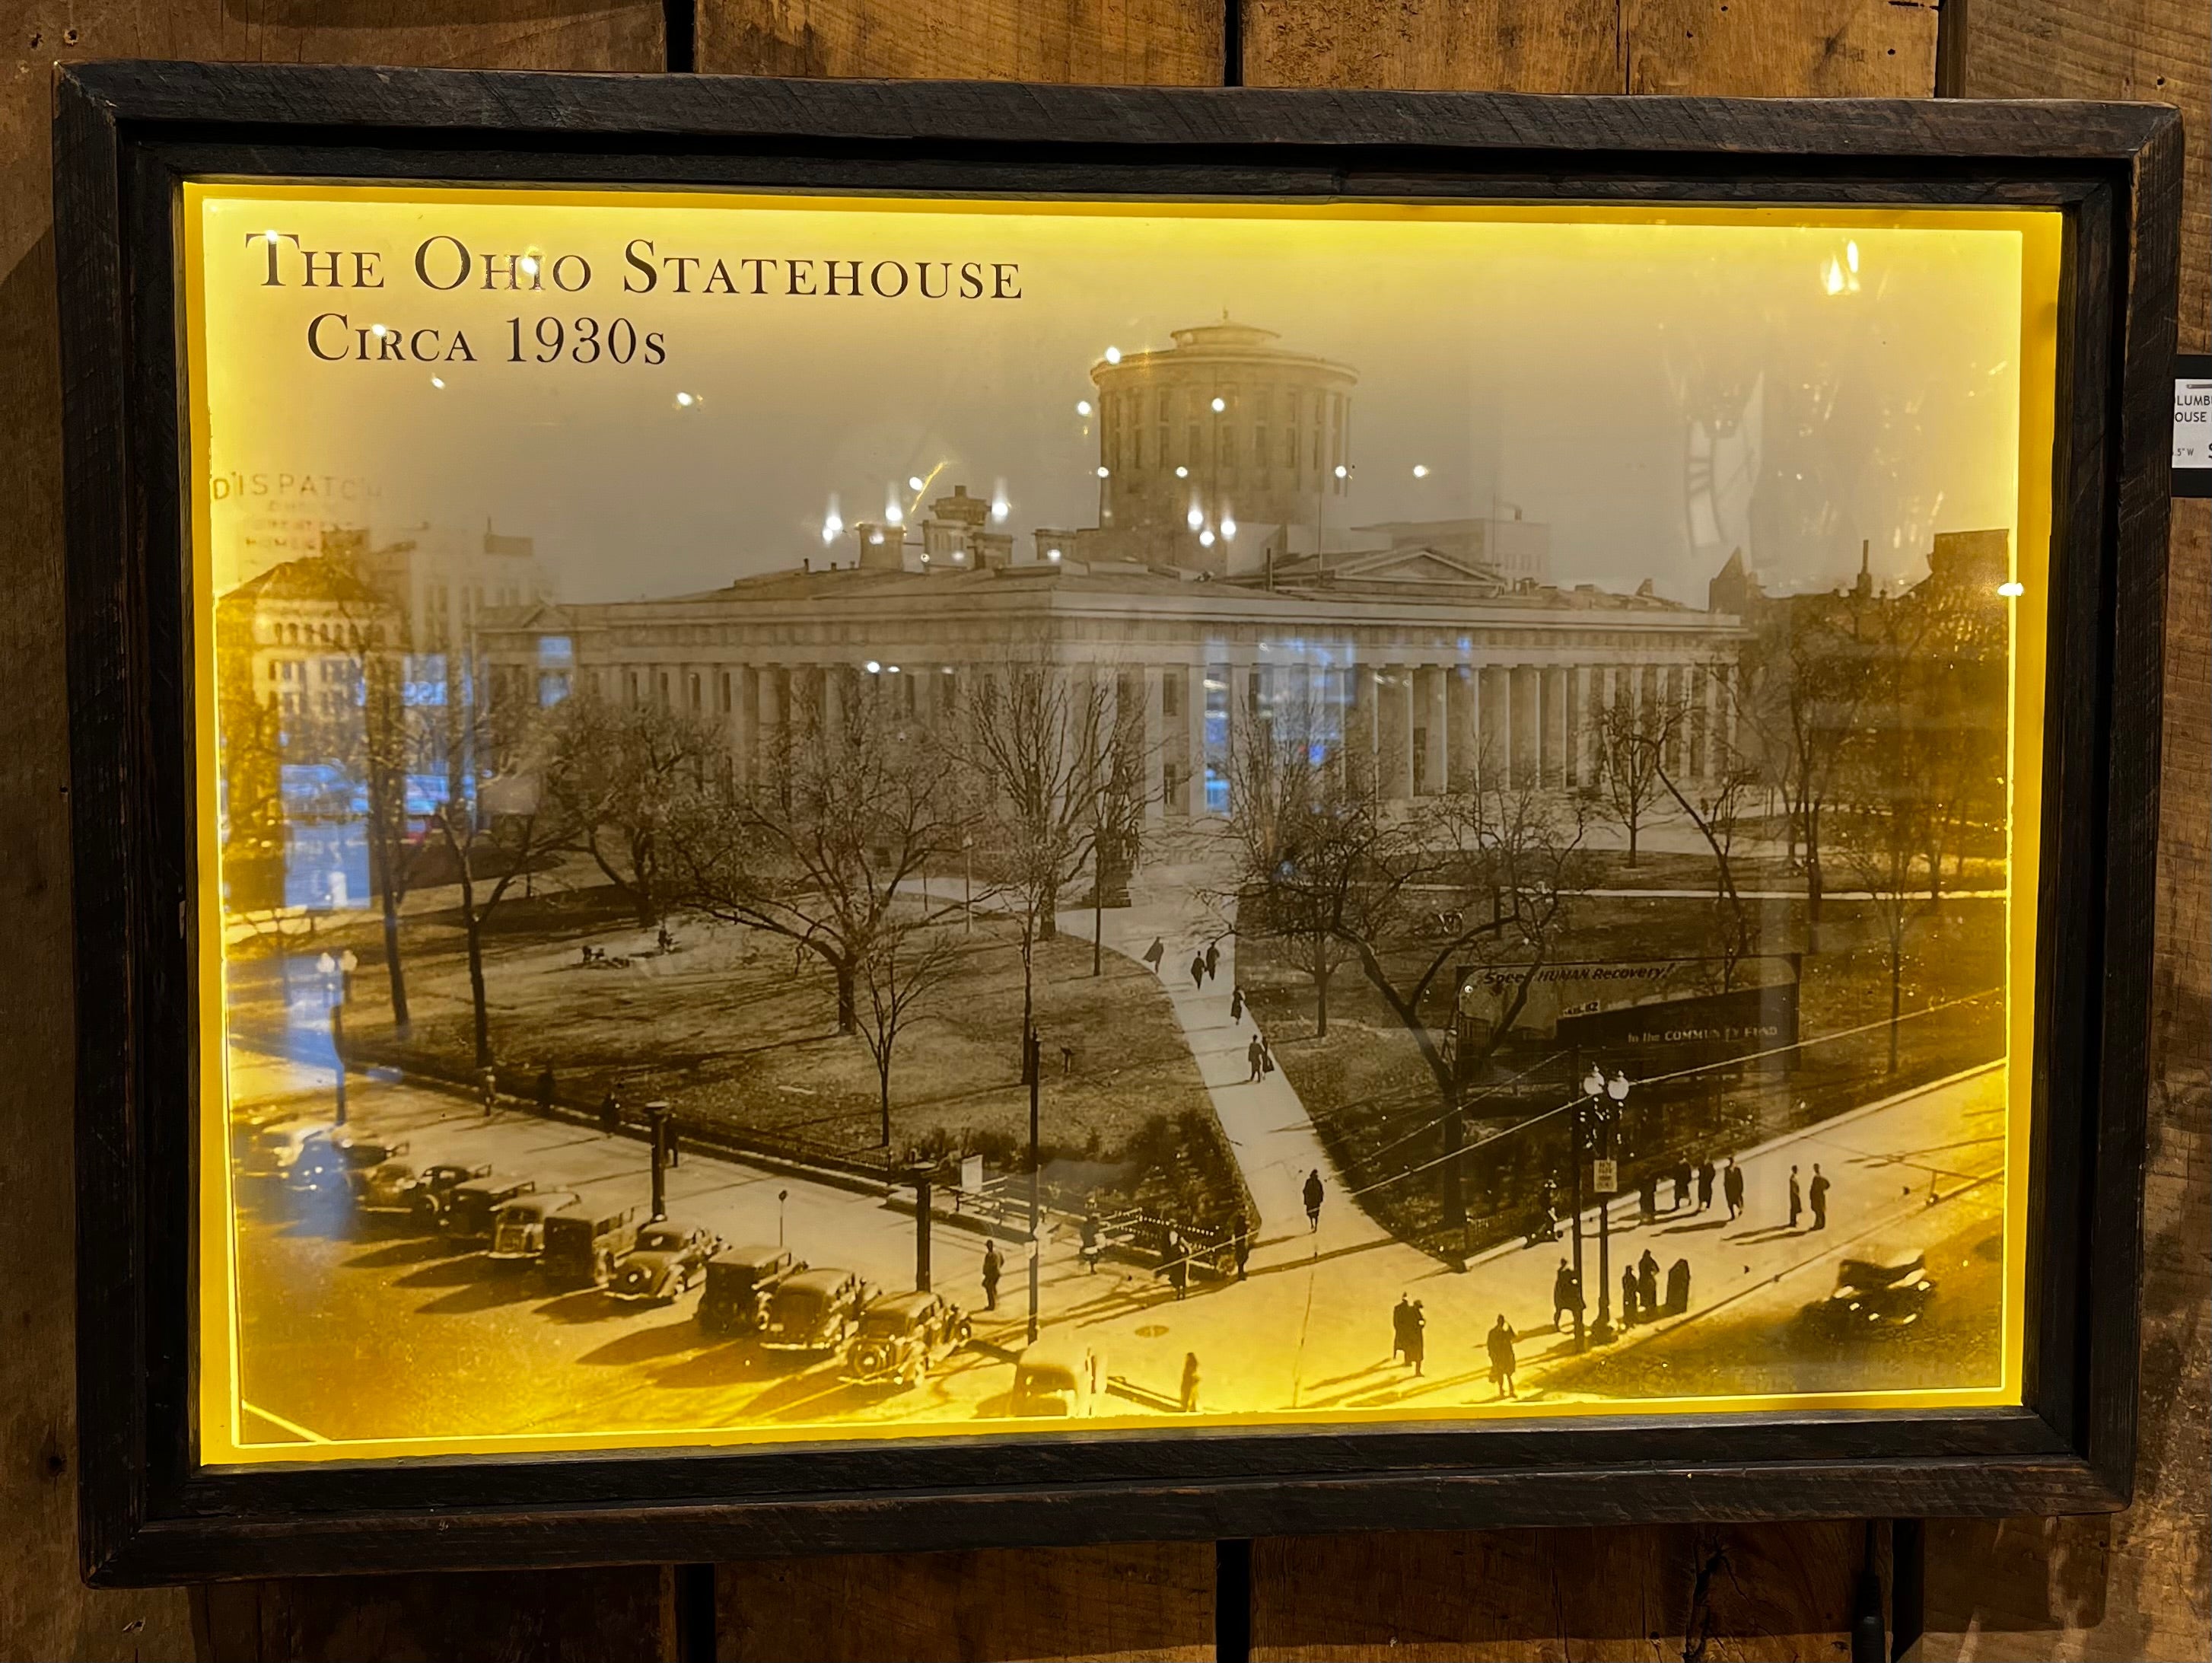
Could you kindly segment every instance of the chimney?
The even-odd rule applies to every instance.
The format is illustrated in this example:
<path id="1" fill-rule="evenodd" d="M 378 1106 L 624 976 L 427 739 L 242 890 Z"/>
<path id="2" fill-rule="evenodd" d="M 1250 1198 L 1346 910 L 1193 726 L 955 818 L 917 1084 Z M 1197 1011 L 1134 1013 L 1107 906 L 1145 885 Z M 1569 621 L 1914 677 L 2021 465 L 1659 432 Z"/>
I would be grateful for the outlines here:
<path id="1" fill-rule="evenodd" d="M 904 570 L 904 536 L 902 528 L 874 521 L 856 521 L 854 530 L 860 555 L 857 565 L 862 570 Z"/>

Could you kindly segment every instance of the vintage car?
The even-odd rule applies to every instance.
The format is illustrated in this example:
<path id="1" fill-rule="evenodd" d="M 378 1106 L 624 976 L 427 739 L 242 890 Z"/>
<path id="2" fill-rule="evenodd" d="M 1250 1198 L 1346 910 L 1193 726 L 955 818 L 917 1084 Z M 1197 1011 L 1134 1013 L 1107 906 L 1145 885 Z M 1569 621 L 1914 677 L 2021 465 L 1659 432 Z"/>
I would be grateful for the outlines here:
<path id="1" fill-rule="evenodd" d="M 495 1215 L 489 1251 L 490 1259 L 507 1264 L 524 1264 L 537 1261 L 544 1248 L 546 1219 L 561 1211 L 580 1205 L 581 1197 L 571 1191 L 533 1191 L 502 1203 Z"/>
<path id="2" fill-rule="evenodd" d="M 608 1288 L 613 1297 L 625 1301 L 671 1301 L 683 1297 L 702 1276 L 705 1265 L 722 1246 L 720 1238 L 704 1226 L 664 1219 L 644 1226 L 637 1233 L 635 1248 Z"/>
<path id="3" fill-rule="evenodd" d="M 497 1210 L 518 1197 L 534 1192 L 538 1186 L 535 1179 L 488 1173 L 453 1185 L 437 1216 L 440 1229 L 449 1240 L 463 1242 L 481 1241 L 490 1238 Z"/>
<path id="4" fill-rule="evenodd" d="M 1836 1285 L 1827 1297 L 1808 1312 L 1835 1331 L 1845 1334 L 1909 1326 L 1923 1315 L 1936 1286 L 1927 1273 L 1924 1252 L 1901 1249 L 1864 1258 L 1844 1258 L 1838 1265 Z"/>
<path id="5" fill-rule="evenodd" d="M 926 1376 L 936 1362 L 954 1352 L 971 1337 L 972 1324 L 957 1306 L 932 1290 L 878 1297 L 863 1310 L 856 1335 L 847 1349 L 839 1379 L 848 1384 L 911 1387 Z"/>
<path id="6" fill-rule="evenodd" d="M 1023 1418 L 1064 1417 L 1078 1414 L 1088 1386 L 1085 1361 L 1080 1353 L 1049 1343 L 1027 1348 L 1018 1361 L 1006 1410 L 1008 1416 Z"/>
<path id="7" fill-rule="evenodd" d="M 436 1227 L 450 1204 L 453 1192 L 464 1184 L 491 1176 L 492 1163 L 434 1162 L 416 1167 L 401 1160 L 386 1164 L 394 1170 L 372 1185 L 366 1174 L 359 1193 L 362 1208 L 372 1212 L 406 1212 L 425 1227 Z M 383 1174 L 386 1168 L 380 1167 L 374 1172 Z M 396 1201 L 384 1198 L 396 1194 Z"/>
<path id="8" fill-rule="evenodd" d="M 326 1124 L 292 1122 L 261 1126 L 251 1134 L 240 1163 L 240 1178 L 283 1180 L 289 1178 L 302 1157 L 318 1149 L 335 1128 Z"/>
<path id="9" fill-rule="evenodd" d="M 809 1268 L 784 1246 L 756 1245 L 725 1249 L 709 1259 L 705 1268 L 705 1287 L 696 1314 L 701 1327 L 708 1332 L 727 1335 L 751 1335 L 759 1332 L 765 1320 L 769 1295 L 787 1278 Z"/>
<path id="10" fill-rule="evenodd" d="M 362 1174 L 406 1153 L 409 1143 L 371 1130 L 342 1126 L 306 1148 L 295 1161 L 288 1177 L 289 1186 L 297 1192 L 354 1193 Z"/>
<path id="11" fill-rule="evenodd" d="M 823 1351 L 839 1349 L 848 1340 L 873 1290 L 857 1273 L 836 1268 L 805 1270 L 787 1277 L 770 1294 L 760 1331 L 763 1346 L 773 1349 Z"/>
<path id="12" fill-rule="evenodd" d="M 539 1260 L 539 1271 L 550 1284 L 569 1287 L 607 1287 L 616 1276 L 617 1265 L 637 1243 L 639 1208 L 635 1205 L 611 1209 L 602 1204 L 586 1209 L 573 1209 L 551 1215 L 544 1220 L 544 1249 Z"/>

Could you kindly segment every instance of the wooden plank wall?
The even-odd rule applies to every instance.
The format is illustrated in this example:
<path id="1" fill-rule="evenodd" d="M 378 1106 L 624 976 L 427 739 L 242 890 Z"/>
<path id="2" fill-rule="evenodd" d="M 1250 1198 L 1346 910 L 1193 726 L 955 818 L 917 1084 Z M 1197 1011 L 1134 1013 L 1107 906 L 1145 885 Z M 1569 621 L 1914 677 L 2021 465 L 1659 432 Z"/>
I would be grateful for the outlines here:
<path id="1" fill-rule="evenodd" d="M 32 1658 L 647 1660 L 676 1654 L 676 1575 L 660 1566 L 538 1576 L 419 1577 L 244 1584 L 198 1592 L 88 1593 L 76 1585 L 73 1538 L 67 850 L 58 552 L 58 387 L 46 185 L 47 66 L 58 58 L 134 56 L 649 70 L 665 68 L 663 10 L 650 0 L 0 0 L 15 52 L 0 130 L 0 422 L 9 436 L 0 554 L 0 911 L 15 971 L 0 994 L 0 1505 L 14 1550 L 0 1559 L 0 1654 Z M 697 66 L 707 72 L 1622 92 L 2138 96 L 2183 104 L 2191 125 L 2184 349 L 2209 350 L 2204 137 L 2212 30 L 2201 0 L 1243 0 L 1237 29 L 1212 0 L 696 0 Z M 2175 528 L 2157 1043 L 2161 1086 L 2148 1197 L 2142 1465 L 2136 1507 L 2118 1519 L 1929 1527 L 1928 1659 L 2206 1656 L 2207 1337 L 2212 963 L 2208 963 L 2208 804 L 2212 804 L 2212 513 L 2186 504 Z M 1266 1539 L 1253 1550 L 1252 1654 L 1267 1658 L 1841 1657 L 1863 1532 L 1843 1526 Z M 1212 1548 L 1163 1545 L 772 1562 L 721 1567 L 714 1585 L 720 1655 L 727 1658 L 1211 1657 L 1215 1626 Z"/>

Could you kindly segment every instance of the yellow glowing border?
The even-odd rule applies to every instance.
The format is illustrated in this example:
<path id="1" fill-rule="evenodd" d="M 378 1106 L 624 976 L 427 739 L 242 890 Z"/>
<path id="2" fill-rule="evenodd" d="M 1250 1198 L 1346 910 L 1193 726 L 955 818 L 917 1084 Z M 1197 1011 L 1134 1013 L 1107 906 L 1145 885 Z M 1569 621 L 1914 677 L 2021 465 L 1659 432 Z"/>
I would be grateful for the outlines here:
<path id="1" fill-rule="evenodd" d="M 1767 225 L 1792 228 L 2010 231 L 2021 236 L 2019 491 L 2012 576 L 2025 589 L 2011 604 L 2010 807 L 2006 1005 L 2008 1117 L 2001 1382 L 1995 1386 L 1423 1408 L 1227 1413 L 1176 1418 L 1176 1428 L 1441 1423 L 1642 1415 L 2006 1406 L 2021 1402 L 2032 1083 L 2036 941 L 2057 340 L 2063 221 L 2060 210 L 1759 205 L 1062 200 L 773 194 L 703 189 L 637 191 L 332 184 L 234 185 L 190 182 L 182 186 L 182 330 L 186 354 L 182 400 L 188 443 L 196 734 L 198 1020 L 196 1163 L 195 1441 L 203 1465 L 714 1446 L 827 1444 L 902 1439 L 975 1441 L 1073 1430 L 1066 1421 L 654 1428 L 602 1433 L 421 1437 L 311 1443 L 246 1443 L 241 1435 L 222 942 L 217 805 L 211 528 L 201 210 L 214 201 L 339 200 L 410 204 L 885 212 L 1630 225 Z M 1165 1429 L 1158 1416 L 1086 1419 L 1082 1433 Z M 211 1240 L 224 1243 L 220 1256 L 200 1251 Z"/>

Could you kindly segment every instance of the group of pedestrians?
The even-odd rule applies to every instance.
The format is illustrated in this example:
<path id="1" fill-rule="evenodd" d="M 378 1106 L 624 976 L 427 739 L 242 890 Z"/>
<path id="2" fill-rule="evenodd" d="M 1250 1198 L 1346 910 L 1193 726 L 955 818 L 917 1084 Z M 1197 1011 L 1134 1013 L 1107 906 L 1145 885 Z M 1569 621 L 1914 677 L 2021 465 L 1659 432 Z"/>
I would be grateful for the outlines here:
<path id="1" fill-rule="evenodd" d="M 1392 1313 L 1393 1335 L 1393 1359 L 1407 1366 L 1417 1379 L 1424 1374 L 1427 1321 L 1424 1302 L 1404 1293 Z M 1499 1398 L 1516 1398 L 1515 1378 L 1517 1368 L 1516 1344 L 1519 1336 L 1501 1312 L 1485 1339 L 1490 1377 Z"/>

